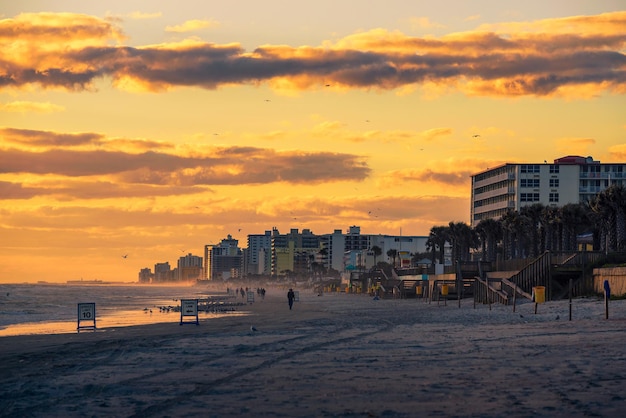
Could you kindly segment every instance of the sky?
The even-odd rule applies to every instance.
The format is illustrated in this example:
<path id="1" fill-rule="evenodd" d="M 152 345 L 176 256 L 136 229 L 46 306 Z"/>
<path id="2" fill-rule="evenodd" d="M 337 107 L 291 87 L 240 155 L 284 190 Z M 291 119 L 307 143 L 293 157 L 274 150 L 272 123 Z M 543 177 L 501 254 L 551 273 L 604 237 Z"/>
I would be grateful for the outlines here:
<path id="1" fill-rule="evenodd" d="M 432 227 L 470 220 L 470 175 L 504 163 L 538 163 L 569 155 L 591 156 L 604 163 L 626 162 L 626 2 L 594 0 L 458 1 L 388 0 L 382 3 L 353 0 L 285 1 L 34 1 L 0 2 L 0 283 L 79 280 L 136 281 L 139 270 L 164 261 L 175 267 L 179 257 L 191 253 L 202 257 L 205 244 L 216 244 L 231 234 L 245 248 L 247 236 L 276 228 L 282 233 L 306 228 L 319 235 L 359 225 L 363 234 L 411 235 L 426 236 Z"/>

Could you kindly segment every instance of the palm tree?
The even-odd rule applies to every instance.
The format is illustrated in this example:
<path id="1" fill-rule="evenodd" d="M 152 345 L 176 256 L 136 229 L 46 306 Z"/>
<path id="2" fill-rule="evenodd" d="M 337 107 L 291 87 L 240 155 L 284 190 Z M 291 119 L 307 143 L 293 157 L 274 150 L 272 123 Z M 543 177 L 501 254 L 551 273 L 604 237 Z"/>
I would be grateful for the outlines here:
<path id="1" fill-rule="evenodd" d="M 519 213 L 513 210 L 508 210 L 502 217 L 500 221 L 502 222 L 503 232 L 504 259 L 512 259 L 517 257 L 518 250 L 517 249 L 518 245 Z"/>
<path id="2" fill-rule="evenodd" d="M 391 249 L 386 252 L 387 256 L 392 258 L 393 259 L 393 263 L 392 265 L 395 269 L 396 265 L 396 258 L 398 254 L 398 251 L 395 249 Z"/>
<path id="3" fill-rule="evenodd" d="M 449 236 L 452 247 L 452 258 L 455 263 L 457 260 L 464 261 L 468 261 L 470 257 L 470 249 L 477 247 L 478 241 L 476 232 L 469 227 L 470 226 L 463 222 L 449 222 L 449 228 L 450 234 Z"/>
<path id="4" fill-rule="evenodd" d="M 426 250 L 432 253 L 432 261 L 433 267 L 436 263 L 436 260 L 438 260 L 440 264 L 444 264 L 445 258 L 445 243 L 447 242 L 449 234 L 449 228 L 446 226 L 433 226 L 430 231 L 429 236 L 426 242 Z M 437 258 L 437 252 L 439 256 Z"/>
<path id="5" fill-rule="evenodd" d="M 377 257 L 381 255 L 382 253 L 382 249 L 378 246 L 376 245 L 372 247 L 371 250 L 373 252 L 374 258 L 374 267 L 378 266 L 377 265 Z"/>
<path id="6" fill-rule="evenodd" d="M 614 184 L 598 194 L 590 200 L 590 208 L 604 220 L 601 227 L 604 231 L 606 238 L 601 244 L 606 251 L 612 251 L 624 248 L 626 241 L 626 190 L 622 185 Z"/>
<path id="7" fill-rule="evenodd" d="M 541 217 L 543 244 L 541 247 L 541 252 L 547 251 L 553 251 L 557 249 L 557 245 L 559 233 L 559 229 L 561 213 L 559 208 L 555 206 L 545 206 L 542 212 Z"/>
<path id="8" fill-rule="evenodd" d="M 323 268 L 330 267 L 329 265 L 325 264 L 327 261 L 326 257 L 328 254 L 328 249 L 325 247 L 321 247 L 319 251 L 318 252 L 318 256 L 319 254 L 322 261 L 322 263 L 321 263 Z"/>
<path id="9" fill-rule="evenodd" d="M 496 261 L 497 244 L 502 238 L 502 224 L 498 221 L 491 218 L 481 220 L 476 226 L 475 229 L 479 236 L 482 247 L 482 261 Z"/>
<path id="10" fill-rule="evenodd" d="M 544 209 L 544 205 L 540 203 L 536 203 L 531 205 L 525 206 L 520 209 L 520 214 L 525 217 L 530 227 L 531 228 L 527 231 L 528 241 L 528 257 L 534 258 L 538 256 L 540 252 L 541 235 L 541 231 L 540 227 L 541 223 L 541 216 Z"/>
<path id="11" fill-rule="evenodd" d="M 562 248 L 563 251 L 573 251 L 577 250 L 577 234 L 582 231 L 581 227 L 584 227 L 588 222 L 587 212 L 585 208 L 582 204 L 576 203 L 578 204 L 565 204 L 561 209 L 563 225 Z"/>

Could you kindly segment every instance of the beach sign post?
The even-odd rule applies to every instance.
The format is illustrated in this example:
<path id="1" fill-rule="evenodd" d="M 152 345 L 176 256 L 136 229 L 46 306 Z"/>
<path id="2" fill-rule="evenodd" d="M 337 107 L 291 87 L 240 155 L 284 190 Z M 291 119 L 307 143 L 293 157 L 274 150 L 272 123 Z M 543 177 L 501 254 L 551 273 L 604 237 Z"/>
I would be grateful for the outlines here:
<path id="1" fill-rule="evenodd" d="M 184 298 L 181 302 L 181 310 L 180 325 L 187 324 L 194 324 L 199 325 L 198 312 L 198 299 L 190 299 L 184 300 Z M 188 321 L 190 320 L 185 321 L 184 318 L 187 317 L 194 317 L 196 320 Z"/>
<path id="2" fill-rule="evenodd" d="M 249 290 L 248 292 L 247 290 L 247 302 L 251 304 L 254 303 L 254 292 Z"/>
<path id="3" fill-rule="evenodd" d="M 78 317 L 77 320 L 77 332 L 80 332 L 82 330 L 96 330 L 96 320 L 95 303 L 78 303 L 77 312 Z M 88 325 L 82 325 L 81 322 L 88 322 Z"/>
<path id="4" fill-rule="evenodd" d="M 609 319 L 609 310 L 610 290 L 610 285 L 608 281 L 609 280 L 605 280 L 603 286 L 604 284 L 605 296 L 605 319 Z"/>
<path id="5" fill-rule="evenodd" d="M 299 291 L 295 290 L 297 291 L 294 291 L 294 302 L 299 302 L 300 298 L 299 297 Z"/>

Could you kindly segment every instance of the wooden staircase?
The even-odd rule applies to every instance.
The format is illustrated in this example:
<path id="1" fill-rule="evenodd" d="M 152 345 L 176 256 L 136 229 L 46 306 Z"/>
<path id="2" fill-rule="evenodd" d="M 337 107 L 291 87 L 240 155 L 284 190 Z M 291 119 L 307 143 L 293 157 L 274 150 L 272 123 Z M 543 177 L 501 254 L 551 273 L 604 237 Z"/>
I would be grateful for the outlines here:
<path id="1" fill-rule="evenodd" d="M 521 297 L 528 300 L 532 300 L 532 288 L 538 286 L 544 286 L 546 290 L 546 300 L 557 300 L 566 297 L 569 292 L 568 283 L 570 279 L 574 280 L 572 296 L 581 296 L 593 290 L 592 278 L 585 275 L 586 266 L 602 259 L 606 255 L 598 252 L 555 253 L 546 251 L 509 278 L 489 279 L 483 270 L 476 279 L 476 286 L 475 303 L 495 303 L 510 304 L 514 298 Z"/>

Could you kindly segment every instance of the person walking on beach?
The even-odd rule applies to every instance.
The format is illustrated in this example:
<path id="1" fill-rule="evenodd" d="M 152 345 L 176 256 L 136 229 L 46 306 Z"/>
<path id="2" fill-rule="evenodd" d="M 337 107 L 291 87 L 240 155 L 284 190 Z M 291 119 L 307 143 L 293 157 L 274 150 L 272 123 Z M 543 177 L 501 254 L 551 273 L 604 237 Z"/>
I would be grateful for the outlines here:
<path id="1" fill-rule="evenodd" d="M 295 296 L 294 292 L 292 288 L 290 288 L 287 294 L 289 306 L 289 309 L 292 310 L 293 303 L 295 298 Z"/>

